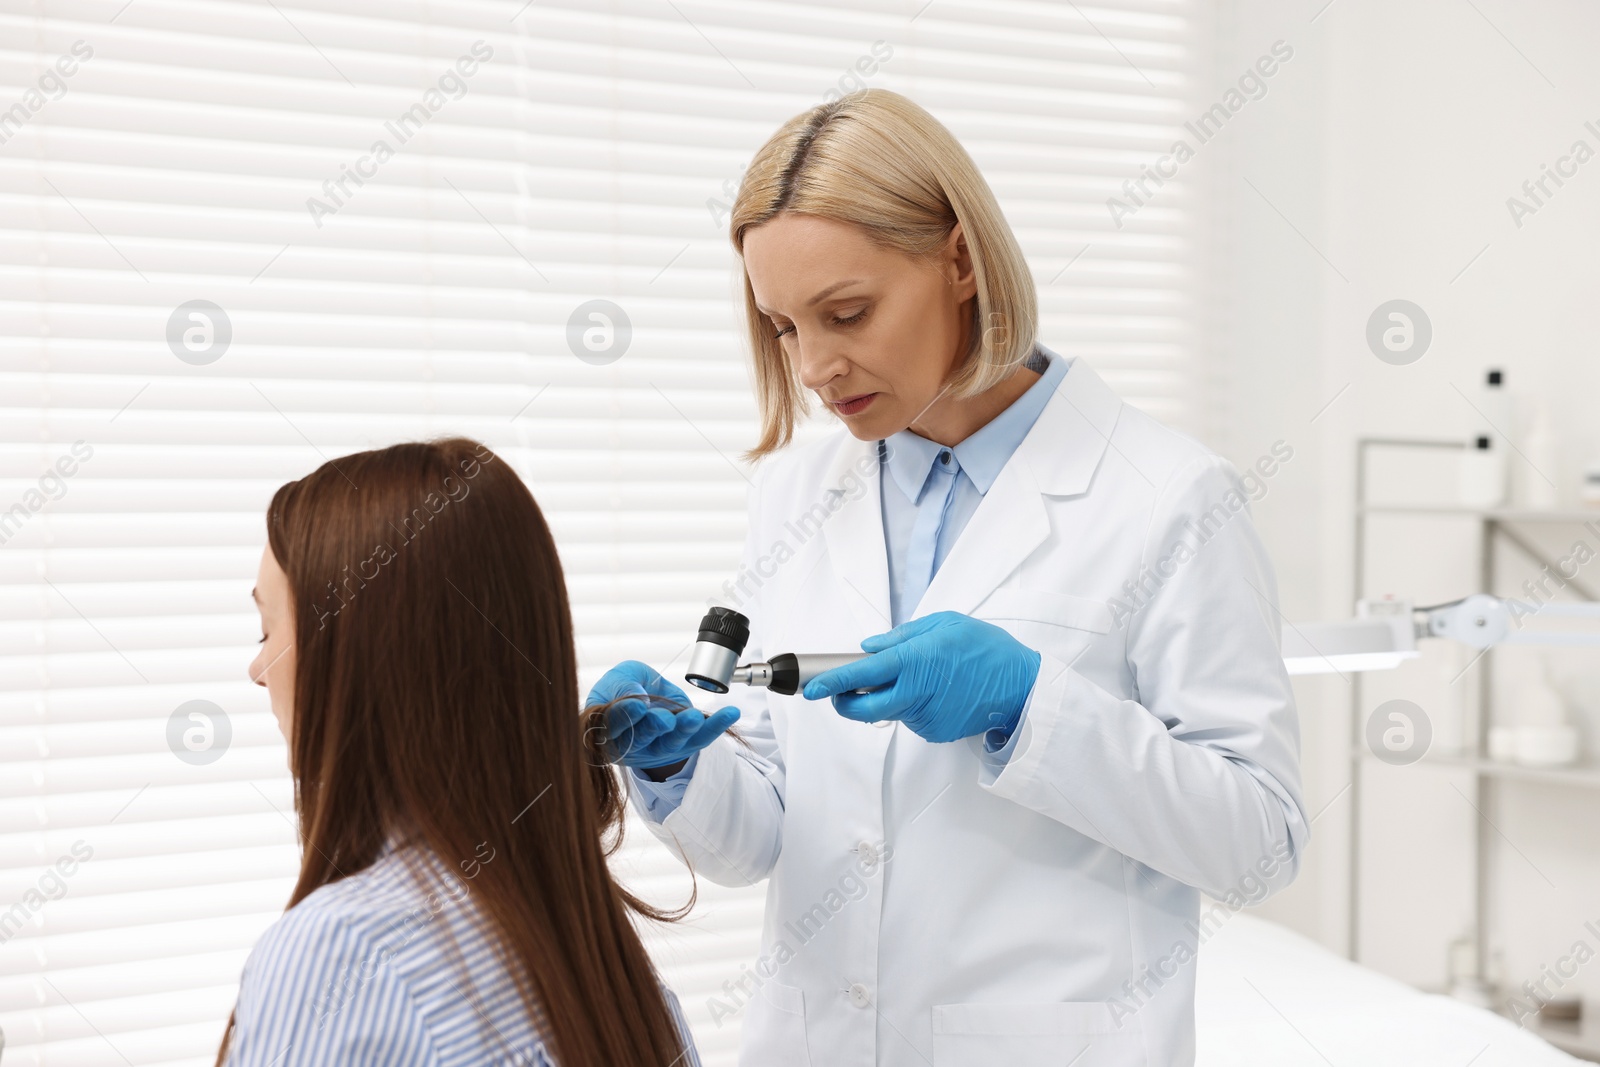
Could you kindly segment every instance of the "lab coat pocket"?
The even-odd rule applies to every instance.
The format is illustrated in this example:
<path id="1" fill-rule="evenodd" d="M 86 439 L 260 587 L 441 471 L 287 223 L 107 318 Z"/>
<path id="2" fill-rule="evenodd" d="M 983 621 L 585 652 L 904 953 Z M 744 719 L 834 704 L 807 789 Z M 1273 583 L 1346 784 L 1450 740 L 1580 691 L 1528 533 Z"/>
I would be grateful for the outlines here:
<path id="1" fill-rule="evenodd" d="M 1100 634 L 1108 633 L 1114 624 L 1110 606 L 1105 601 L 1042 590 L 1030 590 L 999 588 L 990 593 L 973 613 L 975 617 L 996 622 L 1017 620 L 1048 623 L 1058 626 Z"/>
<path id="2" fill-rule="evenodd" d="M 972 614 L 976 617 L 1002 627 L 1026 647 L 1051 655 L 1065 663 L 1075 663 L 1113 629 L 1113 618 L 1110 608 L 1104 601 L 1041 590 L 1028 591 L 1011 588 L 1000 588 L 991 593 Z"/>
<path id="3" fill-rule="evenodd" d="M 1017 1067 L 1145 1067 L 1145 1050 L 1136 1019 L 1114 1019 L 1109 1001 L 1077 1001 L 1024 1004 L 972 1003 L 937 1005 L 932 1008 L 933 1067 L 992 1067 L 996 1064 Z"/>
<path id="4" fill-rule="evenodd" d="M 768 980 L 752 1002 L 744 1025 L 740 1063 L 769 1067 L 811 1067 L 812 1062 L 809 1051 L 805 1027 L 804 997 L 802 989 Z"/>

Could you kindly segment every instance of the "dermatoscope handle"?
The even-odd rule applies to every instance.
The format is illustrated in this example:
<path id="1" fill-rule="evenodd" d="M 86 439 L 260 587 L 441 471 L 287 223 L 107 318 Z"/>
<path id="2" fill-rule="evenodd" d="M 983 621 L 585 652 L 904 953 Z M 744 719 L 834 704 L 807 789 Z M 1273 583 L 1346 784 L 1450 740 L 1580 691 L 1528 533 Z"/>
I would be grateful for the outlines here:
<path id="1" fill-rule="evenodd" d="M 749 664 L 750 678 L 735 678 L 753 685 L 763 685 L 780 695 L 793 695 L 800 692 L 809 681 L 824 672 L 866 657 L 871 653 L 858 652 L 854 653 L 779 654 L 773 657 L 768 664 Z M 854 692 L 868 692 L 863 689 Z"/>

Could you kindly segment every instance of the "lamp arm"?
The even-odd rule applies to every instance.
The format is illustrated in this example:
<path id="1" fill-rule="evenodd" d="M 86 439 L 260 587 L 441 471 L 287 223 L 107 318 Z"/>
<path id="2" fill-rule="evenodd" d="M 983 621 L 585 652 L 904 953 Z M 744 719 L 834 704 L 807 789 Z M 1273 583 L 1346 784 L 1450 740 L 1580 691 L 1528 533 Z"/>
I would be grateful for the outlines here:
<path id="1" fill-rule="evenodd" d="M 1479 649 L 1501 644 L 1587 646 L 1600 645 L 1600 631 L 1527 630 L 1524 621 L 1537 616 L 1600 619 L 1600 603 L 1549 603 L 1540 605 L 1481 594 L 1474 594 L 1454 603 L 1418 610 L 1418 636 L 1447 638 Z"/>

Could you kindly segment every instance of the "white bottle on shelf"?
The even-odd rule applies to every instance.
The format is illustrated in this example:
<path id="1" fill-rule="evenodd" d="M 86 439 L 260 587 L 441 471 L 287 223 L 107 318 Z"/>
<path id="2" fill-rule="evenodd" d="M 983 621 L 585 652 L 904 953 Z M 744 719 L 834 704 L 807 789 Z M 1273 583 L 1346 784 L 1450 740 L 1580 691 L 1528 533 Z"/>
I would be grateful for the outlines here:
<path id="1" fill-rule="evenodd" d="M 1498 369 L 1490 369 L 1485 373 L 1484 386 L 1474 404 L 1478 414 L 1461 461 L 1459 490 L 1461 503 L 1474 508 L 1496 508 L 1504 505 L 1508 486 L 1508 435 L 1512 432 L 1510 399 L 1505 389 L 1504 374 Z"/>
<path id="2" fill-rule="evenodd" d="M 1561 495 L 1558 488 L 1560 475 L 1559 446 L 1553 424 L 1542 404 L 1532 418 L 1526 436 L 1520 444 L 1527 461 L 1516 465 L 1517 506 L 1532 510 L 1553 510 L 1561 505 Z"/>
<path id="3" fill-rule="evenodd" d="M 1514 415 L 1511 397 L 1507 389 L 1504 370 L 1497 368 L 1488 368 L 1484 373 L 1483 385 L 1477 404 L 1488 424 L 1484 429 L 1497 434 L 1508 436 L 1514 433 Z"/>
<path id="4" fill-rule="evenodd" d="M 1470 507 L 1487 509 L 1502 506 L 1505 500 L 1507 466 L 1504 457 L 1504 450 L 1490 433 L 1481 433 L 1470 441 L 1461 461 L 1459 491 L 1461 503 Z"/>

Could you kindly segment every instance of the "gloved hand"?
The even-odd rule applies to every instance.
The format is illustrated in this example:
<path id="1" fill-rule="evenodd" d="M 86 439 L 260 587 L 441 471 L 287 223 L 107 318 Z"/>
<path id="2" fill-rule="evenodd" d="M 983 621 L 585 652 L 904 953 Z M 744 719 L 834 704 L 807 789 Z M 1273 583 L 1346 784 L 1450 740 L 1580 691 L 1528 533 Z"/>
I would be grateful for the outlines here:
<path id="1" fill-rule="evenodd" d="M 991 728 L 1014 728 L 1039 672 L 1041 654 L 1023 645 L 1003 628 L 961 613 L 945 611 L 912 620 L 861 642 L 862 649 L 875 654 L 820 674 L 806 684 L 802 694 L 810 700 L 831 696 L 836 711 L 846 718 L 866 722 L 897 718 L 929 742 L 948 742 L 982 733 Z M 875 691 L 856 695 L 850 690 L 879 686 Z"/>
<path id="2" fill-rule="evenodd" d="M 740 717 L 739 709 L 730 705 L 708 716 L 693 707 L 684 691 L 643 662 L 628 659 L 607 671 L 591 690 L 584 706 L 588 707 L 631 696 L 639 699 L 624 699 L 606 712 L 604 722 L 606 737 L 603 751 L 609 761 L 640 769 L 668 766 L 685 760 L 710 743 Z M 674 713 L 672 705 L 683 708 Z"/>

